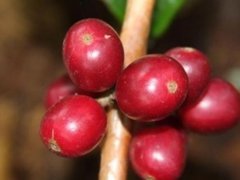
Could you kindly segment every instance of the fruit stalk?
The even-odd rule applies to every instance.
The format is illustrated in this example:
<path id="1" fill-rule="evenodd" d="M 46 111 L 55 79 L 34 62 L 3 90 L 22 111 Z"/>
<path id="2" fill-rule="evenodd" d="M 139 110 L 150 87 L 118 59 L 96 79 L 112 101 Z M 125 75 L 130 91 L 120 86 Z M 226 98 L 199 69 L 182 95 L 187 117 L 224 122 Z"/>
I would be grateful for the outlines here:
<path id="1" fill-rule="evenodd" d="M 121 114 L 117 108 L 113 106 L 108 113 L 108 130 L 105 141 L 102 148 L 100 169 L 99 176 L 99 180 L 122 180 L 126 179 L 127 175 L 128 163 L 128 149 L 131 138 L 130 128 L 131 126 L 131 122 Z M 125 67 L 132 63 L 136 59 L 146 54 L 148 38 L 150 27 L 152 13 L 155 2 L 155 0 L 128 0 L 127 3 L 125 18 L 123 23 L 122 30 L 120 36 L 124 48 L 125 58 L 124 63 Z"/>
<path id="2" fill-rule="evenodd" d="M 126 66 L 130 64 L 136 59 L 140 57 L 145 54 L 146 54 L 148 42 L 148 37 L 150 29 L 151 20 L 153 8 L 155 3 L 155 0 L 128 0 L 127 3 L 126 12 L 124 21 L 120 37 L 123 44 L 125 56 L 124 64 Z"/>

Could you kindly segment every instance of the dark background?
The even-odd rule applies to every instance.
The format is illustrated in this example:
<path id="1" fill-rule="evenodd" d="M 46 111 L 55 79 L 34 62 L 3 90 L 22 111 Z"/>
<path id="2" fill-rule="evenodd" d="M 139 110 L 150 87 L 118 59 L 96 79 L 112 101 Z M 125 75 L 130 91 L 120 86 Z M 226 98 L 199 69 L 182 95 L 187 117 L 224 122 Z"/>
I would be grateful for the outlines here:
<path id="1" fill-rule="evenodd" d="M 42 101 L 46 86 L 56 78 L 65 73 L 61 53 L 61 46 L 64 35 L 70 25 L 82 18 L 91 17 L 101 18 L 109 23 L 119 32 L 120 26 L 114 19 L 100 0 L 77 0 L 68 1 L 60 0 L 56 1 L 38 0 L 1 0 L 0 5 L 0 124 L 0 180 L 7 180 L 92 180 L 96 180 L 99 167 L 99 151 L 97 150 L 84 157 L 73 160 L 58 157 L 47 151 L 40 141 L 38 133 L 39 124 L 44 113 Z M 236 0 L 221 1 L 217 0 L 188 0 L 187 4 L 177 17 L 168 31 L 163 37 L 156 40 L 150 40 L 148 52 L 161 53 L 167 49 L 177 46 L 190 46 L 200 49 L 209 57 L 213 72 L 213 76 L 219 76 L 232 82 L 240 90 L 240 1 Z M 189 151 L 186 168 L 183 175 L 182 180 L 213 180 L 240 180 L 240 125 L 223 134 L 203 136 L 193 134 L 189 134 Z M 138 179 L 131 171 L 129 179 Z"/>

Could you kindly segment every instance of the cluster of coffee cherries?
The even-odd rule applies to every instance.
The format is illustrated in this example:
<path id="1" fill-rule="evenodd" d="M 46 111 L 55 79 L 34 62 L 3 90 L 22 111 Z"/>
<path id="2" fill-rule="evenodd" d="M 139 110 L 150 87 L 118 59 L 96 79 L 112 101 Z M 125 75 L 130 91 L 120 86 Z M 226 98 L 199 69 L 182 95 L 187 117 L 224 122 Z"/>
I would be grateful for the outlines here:
<path id="1" fill-rule="evenodd" d="M 212 77 L 208 59 L 203 53 L 196 49 L 187 47 L 176 47 L 162 54 L 152 54 L 141 57 L 123 69 L 124 55 L 123 47 L 118 35 L 112 27 L 99 19 L 85 19 L 75 23 L 68 31 L 63 42 L 63 58 L 67 73 L 49 85 L 45 98 L 45 105 L 47 110 L 41 122 L 40 135 L 43 142 L 52 152 L 65 157 L 76 157 L 84 155 L 94 149 L 105 136 L 107 124 L 106 111 L 106 105 L 116 104 L 120 111 L 135 124 L 135 129 L 129 149 L 129 158 L 134 169 L 139 176 L 145 179 L 155 179 L 160 180 L 177 179 L 183 170 L 186 158 L 187 144 L 187 131 L 206 134 L 226 131 L 238 123 L 240 116 L 240 96 L 238 91 L 228 82 L 220 78 Z M 111 97 L 108 103 L 103 104 L 99 100 L 103 97 Z"/>

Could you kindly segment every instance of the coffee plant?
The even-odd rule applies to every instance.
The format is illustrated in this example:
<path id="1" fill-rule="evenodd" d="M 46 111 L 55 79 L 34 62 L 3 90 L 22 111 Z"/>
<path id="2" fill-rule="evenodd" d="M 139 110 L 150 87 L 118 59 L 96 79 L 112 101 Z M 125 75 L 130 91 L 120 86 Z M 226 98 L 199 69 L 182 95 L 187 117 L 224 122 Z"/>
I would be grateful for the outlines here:
<path id="1" fill-rule="evenodd" d="M 185 1 L 181 0 L 176 0 L 171 3 L 167 0 L 133 1 L 105 1 L 107 6 L 120 22 L 123 21 L 122 30 L 119 35 L 108 23 L 96 18 L 88 18 L 80 20 L 71 26 L 67 32 L 63 41 L 63 60 L 67 73 L 49 85 L 45 97 L 46 112 L 41 122 L 40 129 L 40 137 L 47 148 L 58 155 L 65 157 L 80 157 L 90 152 L 100 144 L 101 150 L 101 162 L 99 174 L 99 179 L 105 180 L 126 179 L 128 159 L 133 169 L 143 179 L 150 180 L 167 180 L 178 179 L 184 170 L 187 155 L 188 133 L 190 132 L 209 135 L 227 131 L 238 123 L 240 116 L 240 94 L 234 86 L 225 80 L 211 75 L 210 59 L 200 50 L 193 47 L 173 47 L 165 52 L 157 52 L 149 54 L 147 50 L 149 32 L 151 37 L 158 38 L 166 31 L 171 21 Z"/>

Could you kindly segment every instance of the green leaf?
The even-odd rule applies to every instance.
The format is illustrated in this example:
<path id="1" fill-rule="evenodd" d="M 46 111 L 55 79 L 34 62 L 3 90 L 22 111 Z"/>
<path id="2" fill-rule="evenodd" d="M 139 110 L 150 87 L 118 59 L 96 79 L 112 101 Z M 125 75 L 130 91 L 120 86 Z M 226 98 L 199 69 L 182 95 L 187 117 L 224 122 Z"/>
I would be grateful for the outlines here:
<path id="1" fill-rule="evenodd" d="M 171 23 L 177 13 L 181 8 L 183 5 L 185 1 L 186 0 L 157 0 L 156 2 L 154 11 L 152 19 L 152 25 L 150 35 L 155 38 L 160 37 L 167 29 Z"/>
<path id="2" fill-rule="evenodd" d="M 156 0 L 156 2 L 153 14 L 152 20 L 152 24 L 150 34 L 151 37 L 156 38 L 160 37 L 167 30 L 177 13 L 181 8 L 186 0 Z M 120 23 L 122 23 L 124 18 L 125 11 L 126 5 L 127 0 L 102 0 L 105 4 L 109 10 Z"/>
<path id="3" fill-rule="evenodd" d="M 109 10 L 114 16 L 118 21 L 122 23 L 123 22 L 126 6 L 126 0 L 102 0 L 105 4 L 106 6 Z"/>

